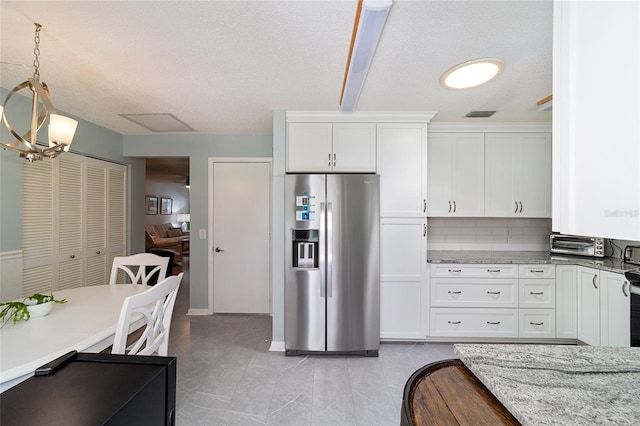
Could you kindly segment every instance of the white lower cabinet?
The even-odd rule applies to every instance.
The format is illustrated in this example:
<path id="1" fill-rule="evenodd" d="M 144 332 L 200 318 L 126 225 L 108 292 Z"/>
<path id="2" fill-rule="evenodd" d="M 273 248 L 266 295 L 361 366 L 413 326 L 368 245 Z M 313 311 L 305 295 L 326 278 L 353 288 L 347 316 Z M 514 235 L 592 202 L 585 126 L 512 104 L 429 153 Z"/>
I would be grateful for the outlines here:
<path id="1" fill-rule="evenodd" d="M 518 337 L 518 309 L 467 308 L 432 308 L 430 315 L 430 335 L 433 337 L 504 337 L 509 338 Z"/>
<path id="2" fill-rule="evenodd" d="M 555 309 L 519 309 L 519 337 L 524 338 L 556 338 L 556 326 Z"/>
<path id="3" fill-rule="evenodd" d="M 430 271 L 430 337 L 535 338 L 556 338 L 556 320 L 555 265 L 471 264 L 432 264 Z"/>
<path id="4" fill-rule="evenodd" d="M 578 329 L 577 338 L 584 343 L 594 346 L 615 346 L 630 347 L 630 302 L 629 285 L 623 274 L 616 273 L 578 266 Z"/>
<path id="5" fill-rule="evenodd" d="M 588 345 L 596 346 L 600 346 L 600 311 L 599 270 L 592 268 L 577 266 L 577 300 L 578 304 L 577 317 L 577 338 Z"/>
<path id="6" fill-rule="evenodd" d="M 556 337 L 560 338 L 577 339 L 577 304 L 577 265 L 558 265 L 556 268 Z"/>
<path id="7" fill-rule="evenodd" d="M 601 346 L 609 346 L 630 347 L 630 285 L 624 275 L 605 271 L 600 271 L 600 342 Z"/>
<path id="8" fill-rule="evenodd" d="M 381 256 L 380 337 L 384 339 L 403 339 L 420 340 L 425 339 L 427 332 L 426 325 L 427 321 L 426 312 L 427 301 L 426 234 L 426 219 L 381 218 Z"/>

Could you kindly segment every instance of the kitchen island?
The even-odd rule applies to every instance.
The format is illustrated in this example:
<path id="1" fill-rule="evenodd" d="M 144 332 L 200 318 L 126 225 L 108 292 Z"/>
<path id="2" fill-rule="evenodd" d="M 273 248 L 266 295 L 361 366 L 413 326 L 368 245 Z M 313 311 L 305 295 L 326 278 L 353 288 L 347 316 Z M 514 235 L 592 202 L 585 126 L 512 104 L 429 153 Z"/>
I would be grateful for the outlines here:
<path id="1" fill-rule="evenodd" d="M 640 424 L 640 348 L 625 348 L 549 345 L 457 344 L 453 347 L 465 365 L 523 425 L 578 425 L 599 424 L 622 425 Z"/>

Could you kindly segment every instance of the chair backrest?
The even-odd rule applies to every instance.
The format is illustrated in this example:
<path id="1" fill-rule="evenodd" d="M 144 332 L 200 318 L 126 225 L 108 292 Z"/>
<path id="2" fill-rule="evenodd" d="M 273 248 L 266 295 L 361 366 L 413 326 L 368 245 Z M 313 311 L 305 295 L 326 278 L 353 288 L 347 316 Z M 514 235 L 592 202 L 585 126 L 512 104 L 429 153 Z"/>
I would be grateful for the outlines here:
<path id="1" fill-rule="evenodd" d="M 145 355 L 152 355 L 156 353 L 161 356 L 167 356 L 171 318 L 177 294 L 183 275 L 182 272 L 178 275 L 169 277 L 142 293 L 127 297 L 124 302 L 117 326 L 112 349 L 112 354 Z M 127 349 L 127 338 L 131 329 L 132 316 L 135 322 L 141 313 L 144 323 L 140 337 Z"/>
<path id="2" fill-rule="evenodd" d="M 129 256 L 115 257 L 113 261 L 109 284 L 118 284 L 118 271 L 124 272 L 132 284 L 143 284 L 148 285 L 151 278 L 157 273 L 156 282 L 164 280 L 167 274 L 167 270 L 169 262 L 169 258 L 150 253 L 140 253 Z M 120 283 L 126 283 L 126 278 L 123 282 L 122 278 Z"/>

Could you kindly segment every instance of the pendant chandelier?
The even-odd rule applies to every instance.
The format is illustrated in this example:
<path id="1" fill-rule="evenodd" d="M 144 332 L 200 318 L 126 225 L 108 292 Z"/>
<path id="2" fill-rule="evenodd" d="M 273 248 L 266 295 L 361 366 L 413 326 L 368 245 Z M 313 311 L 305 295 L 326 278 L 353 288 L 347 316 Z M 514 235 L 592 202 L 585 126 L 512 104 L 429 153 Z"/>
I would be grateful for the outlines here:
<path id="1" fill-rule="evenodd" d="M 19 153 L 21 158 L 24 158 L 31 162 L 45 158 L 55 158 L 64 151 L 68 151 L 77 127 L 77 121 L 57 114 L 52 104 L 48 88 L 45 83 L 39 81 L 39 48 L 41 24 L 35 23 L 36 28 L 34 40 L 35 44 L 34 52 L 35 58 L 33 63 L 34 71 L 33 77 L 17 85 L 6 97 L 4 105 L 0 105 L 0 116 L 9 132 L 17 139 L 8 143 L 0 142 L 1 148 Z M 21 136 L 12 127 L 6 117 L 7 106 L 11 98 L 20 91 L 28 88 L 31 92 L 31 106 L 30 129 Z M 49 117 L 48 131 L 49 147 L 37 146 L 37 132 Z"/>

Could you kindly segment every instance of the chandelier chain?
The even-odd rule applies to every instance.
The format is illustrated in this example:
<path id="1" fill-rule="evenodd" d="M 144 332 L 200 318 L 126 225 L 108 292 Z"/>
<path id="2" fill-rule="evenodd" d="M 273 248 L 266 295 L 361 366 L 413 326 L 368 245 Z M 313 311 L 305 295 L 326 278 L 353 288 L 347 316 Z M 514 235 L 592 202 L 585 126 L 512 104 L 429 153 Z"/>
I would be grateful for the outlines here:
<path id="1" fill-rule="evenodd" d="M 40 51 L 39 47 L 40 39 L 40 34 L 41 26 L 39 23 L 35 23 L 36 28 L 35 32 L 34 41 L 35 44 L 34 53 L 35 56 L 33 64 L 34 70 L 33 78 L 39 81 L 39 64 L 40 66 L 39 59 Z"/>

